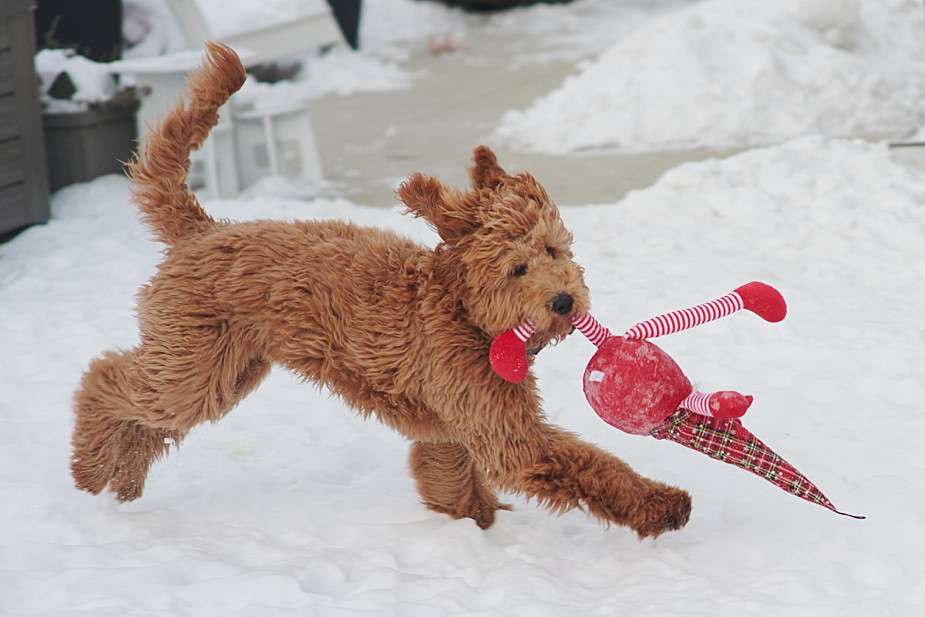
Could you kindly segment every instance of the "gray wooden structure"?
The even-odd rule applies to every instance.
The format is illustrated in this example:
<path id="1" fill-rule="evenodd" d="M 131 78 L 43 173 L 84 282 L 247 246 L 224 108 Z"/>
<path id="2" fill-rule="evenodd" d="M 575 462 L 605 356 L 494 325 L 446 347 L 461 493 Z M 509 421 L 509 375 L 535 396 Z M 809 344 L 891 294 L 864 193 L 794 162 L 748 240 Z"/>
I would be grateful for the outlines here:
<path id="1" fill-rule="evenodd" d="M 0 235 L 37 223 L 47 221 L 49 214 L 49 194 L 42 120 L 37 77 L 34 67 L 35 44 L 33 22 L 34 0 L 1 0 L 0 5 Z"/>

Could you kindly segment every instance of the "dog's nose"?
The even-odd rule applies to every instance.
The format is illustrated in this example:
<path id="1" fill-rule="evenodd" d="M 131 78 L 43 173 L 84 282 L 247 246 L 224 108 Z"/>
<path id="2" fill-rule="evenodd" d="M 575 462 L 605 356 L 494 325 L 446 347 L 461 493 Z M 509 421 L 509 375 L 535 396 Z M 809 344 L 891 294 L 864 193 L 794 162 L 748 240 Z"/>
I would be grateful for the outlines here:
<path id="1" fill-rule="evenodd" d="M 554 298 L 551 307 L 554 312 L 564 316 L 569 314 L 573 308 L 574 302 L 573 298 L 570 294 L 562 293 Z"/>

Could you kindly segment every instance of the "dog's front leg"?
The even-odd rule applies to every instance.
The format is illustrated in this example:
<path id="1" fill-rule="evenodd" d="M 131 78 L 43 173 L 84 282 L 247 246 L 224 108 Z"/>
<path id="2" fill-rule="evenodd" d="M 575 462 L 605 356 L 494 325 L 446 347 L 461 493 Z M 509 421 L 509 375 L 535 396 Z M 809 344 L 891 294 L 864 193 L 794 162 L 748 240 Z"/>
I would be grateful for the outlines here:
<path id="1" fill-rule="evenodd" d="M 536 453 L 535 460 L 516 472 L 513 481 L 516 489 L 530 497 L 535 497 L 543 505 L 553 511 L 560 512 L 575 508 L 585 509 L 594 516 L 606 522 L 627 526 L 636 531 L 640 538 L 655 537 L 666 531 L 682 528 L 690 518 L 691 500 L 687 492 L 641 476 L 634 471 L 622 460 L 553 427 L 543 426 L 540 432 L 545 434 L 545 451 Z"/>
<path id="2" fill-rule="evenodd" d="M 544 421 L 540 408 L 540 400 L 529 380 L 520 385 L 507 384 L 483 394 L 481 398 L 466 397 L 462 392 L 457 398 L 466 408 L 455 412 L 458 439 L 466 448 L 478 467 L 487 470 L 489 480 L 503 490 L 519 493 L 538 500 L 547 509 L 559 513 L 577 508 L 583 509 L 603 521 L 630 527 L 642 538 L 658 536 L 665 531 L 682 527 L 688 520 L 691 508 L 690 496 L 684 491 L 641 476 L 622 460 Z"/>
<path id="3" fill-rule="evenodd" d="M 424 383 L 440 383 L 425 393 L 424 403 L 446 430 L 446 441 L 460 444 L 464 449 L 467 468 L 474 469 L 498 489 L 537 499 L 546 509 L 560 513 L 576 508 L 585 510 L 602 521 L 630 527 L 642 538 L 658 536 L 665 531 L 682 527 L 690 517 L 691 499 L 685 491 L 642 477 L 620 459 L 545 421 L 534 377 L 530 375 L 521 383 L 507 383 L 493 372 L 487 359 L 447 356 L 448 367 L 466 366 L 466 372 L 455 372 L 435 362 L 435 377 Z M 450 374 L 455 377 L 451 380 L 438 378 Z M 447 465 L 452 457 L 443 459 Z"/>

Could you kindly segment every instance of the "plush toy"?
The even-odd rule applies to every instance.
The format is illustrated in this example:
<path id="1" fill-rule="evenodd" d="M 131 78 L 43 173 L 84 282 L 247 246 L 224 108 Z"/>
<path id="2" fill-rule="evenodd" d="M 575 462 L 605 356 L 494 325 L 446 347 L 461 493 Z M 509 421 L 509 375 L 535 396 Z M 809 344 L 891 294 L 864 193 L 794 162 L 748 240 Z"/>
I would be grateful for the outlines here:
<path id="1" fill-rule="evenodd" d="M 790 493 L 846 516 L 864 518 L 838 511 L 813 483 L 746 429 L 739 419 L 751 405 L 753 398 L 734 391 L 703 393 L 694 391 L 690 382 L 678 365 L 668 354 L 647 339 L 688 329 L 745 309 L 770 322 L 780 322 L 787 314 L 786 302 L 777 290 L 763 283 L 753 281 L 716 300 L 656 317 L 638 324 L 621 336 L 615 336 L 589 314 L 575 316 L 572 322 L 598 349 L 586 367 L 583 380 L 585 395 L 592 408 L 605 422 L 627 433 L 671 440 L 761 476 Z M 490 358 L 494 370 L 507 381 L 518 382 L 525 378 L 528 366 L 525 343 L 535 330 L 532 323 L 528 321 L 498 336 L 493 343 Z"/>

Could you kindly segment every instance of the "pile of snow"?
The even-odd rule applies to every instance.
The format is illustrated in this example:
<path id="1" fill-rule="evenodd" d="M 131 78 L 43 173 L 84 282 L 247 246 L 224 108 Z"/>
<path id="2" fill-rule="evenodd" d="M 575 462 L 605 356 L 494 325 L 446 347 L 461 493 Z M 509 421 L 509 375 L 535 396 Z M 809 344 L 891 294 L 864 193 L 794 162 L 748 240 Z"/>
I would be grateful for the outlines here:
<path id="1" fill-rule="evenodd" d="M 662 14 L 691 4 L 693 0 L 572 0 L 565 9 L 561 4 L 537 4 L 483 16 L 479 30 L 489 33 L 501 44 L 507 47 L 504 51 L 514 66 L 522 64 L 567 61 L 572 62 L 596 56 L 613 45 L 615 41 L 638 27 Z"/>
<path id="2" fill-rule="evenodd" d="M 715 147 L 774 143 L 797 136 L 816 133 L 830 136 L 897 135 L 916 129 L 925 119 L 925 17 L 919 0 L 823 0 L 817 1 L 709 0 L 652 18 L 619 40 L 596 60 L 525 110 L 506 113 L 496 135 L 524 150 L 555 153 L 605 147 L 632 149 Z"/>
<path id="3" fill-rule="evenodd" d="M 56 49 L 45 49 L 35 55 L 35 70 L 40 79 L 40 96 L 44 111 L 52 113 L 64 113 L 85 112 L 91 105 L 103 103 L 110 100 L 118 90 L 115 78 L 108 66 L 103 63 L 98 63 L 76 54 L 72 50 Z M 62 75 L 66 75 L 70 87 L 74 92 L 67 98 L 53 97 L 49 90 Z"/>
<path id="4" fill-rule="evenodd" d="M 578 511 L 557 518 L 520 499 L 485 533 L 468 520 L 455 521 L 423 508 L 406 469 L 407 443 L 375 421 L 363 422 L 346 406 L 279 370 L 223 421 L 196 429 L 179 450 L 153 468 L 143 499 L 124 506 L 74 490 L 69 475 L 71 397 L 88 362 L 105 349 L 135 345 L 134 293 L 155 267 L 159 249 L 135 218 L 125 179 L 109 176 L 55 193 L 52 220 L 0 246 L 0 561 L 0 615 L 330 616 L 381 615 L 749 614 L 824 617 L 919 614 L 925 600 L 925 470 L 916 436 L 925 433 L 923 348 L 925 301 L 925 174 L 893 163 L 882 146 L 809 138 L 723 160 L 684 165 L 617 204 L 562 207 L 566 223 L 575 232 L 577 258 L 586 268 L 597 317 L 616 331 L 659 312 L 713 298 L 754 277 L 778 286 L 789 300 L 790 315 L 774 326 L 745 313 L 658 341 L 704 389 L 737 388 L 757 398 L 744 424 L 813 480 L 843 510 L 869 516 L 866 521 L 849 520 L 789 495 L 755 476 L 671 444 L 619 433 L 596 418 L 581 395 L 581 371 L 593 350 L 577 336 L 541 353 L 535 365 L 550 419 L 621 456 L 642 473 L 690 489 L 694 499 L 693 519 L 684 530 L 641 543 L 623 527 L 604 528 Z M 422 222 L 390 209 L 361 208 L 342 200 L 298 201 L 264 196 L 206 203 L 212 215 L 237 219 L 338 217 L 388 227 L 432 245 L 437 239 Z"/>

